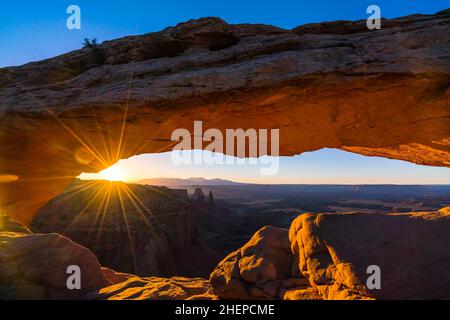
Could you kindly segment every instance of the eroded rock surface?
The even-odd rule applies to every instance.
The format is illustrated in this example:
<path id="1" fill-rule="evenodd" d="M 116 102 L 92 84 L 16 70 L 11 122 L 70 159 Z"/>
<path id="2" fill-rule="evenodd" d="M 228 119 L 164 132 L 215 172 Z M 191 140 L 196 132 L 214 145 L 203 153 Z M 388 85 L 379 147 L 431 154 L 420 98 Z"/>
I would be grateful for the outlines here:
<path id="1" fill-rule="evenodd" d="M 111 284 L 104 275 L 95 255 L 87 249 L 58 234 L 36 234 L 6 231 L 0 231 L 0 298 L 5 299 L 31 299 L 35 300 L 48 299 L 82 299 L 86 294 Z M 78 266 L 82 269 L 81 280 L 81 290 L 69 290 L 67 286 L 67 280 L 69 276 L 66 269 L 72 265 Z"/>
<path id="2" fill-rule="evenodd" d="M 170 278 L 152 277 L 139 277 L 114 271 L 100 266 L 95 256 L 87 249 L 57 234 L 34 234 L 27 232 L 0 230 L 0 297 L 4 299 L 109 299 L 113 300 L 132 299 L 283 299 L 287 300 L 356 299 L 449 299 L 450 285 L 450 208 L 445 208 L 437 212 L 426 212 L 395 214 L 352 213 L 348 214 L 302 214 L 293 222 L 290 230 L 268 227 L 259 230 L 248 243 L 225 258 L 212 273 L 210 279 L 174 277 Z M 80 266 L 82 271 L 82 290 L 71 291 L 66 288 L 66 267 L 73 264 Z M 366 282 L 371 274 L 367 273 L 368 266 L 380 267 L 381 289 L 367 288 Z M 10 230 L 18 227 L 14 224 L 8 223 Z"/>
<path id="3" fill-rule="evenodd" d="M 95 255 L 89 250 L 58 234 L 33 234 L 12 221 L 8 219 L 0 219 L 0 230 L 0 299 L 12 300 L 21 299 L 34 300 L 57 299 L 110 299 L 114 300 L 137 299 L 201 299 L 208 300 L 218 298 L 210 293 L 210 288 L 208 280 L 199 278 L 184 278 L 180 277 L 166 278 L 155 277 L 141 278 L 134 275 L 118 272 L 108 268 L 101 267 Z M 67 286 L 67 279 L 71 275 L 67 273 L 67 267 L 72 265 L 79 266 L 81 271 L 81 290 L 69 290 Z"/>
<path id="4" fill-rule="evenodd" d="M 436 212 L 401 214 L 305 214 L 297 218 L 290 227 L 289 235 L 293 253 L 299 257 L 299 269 L 309 280 L 313 288 L 325 299 L 450 299 L 450 212 L 447 208 Z M 373 272 L 367 273 L 368 266 L 377 265 L 381 271 L 381 289 L 369 290 L 365 283 Z"/>
<path id="5" fill-rule="evenodd" d="M 200 278 L 186 278 L 180 277 L 166 278 L 150 277 L 146 278 L 132 277 L 125 281 L 102 289 L 98 292 L 89 296 L 90 299 L 126 300 L 213 300 L 218 298 L 210 293 L 210 286 L 208 280 Z"/>
<path id="6" fill-rule="evenodd" d="M 407 299 L 450 299 L 450 208 L 444 208 L 437 212 L 428 212 L 380 214 L 360 213 L 338 214 L 302 214 L 293 222 L 289 231 L 289 242 L 286 238 L 286 230 L 269 227 L 263 228 L 243 247 L 226 257 L 211 275 L 210 282 L 214 293 L 223 299 L 274 299 L 299 300 Z M 367 281 L 374 273 L 370 266 L 380 267 L 380 288 L 368 287 Z"/>
<path id="7" fill-rule="evenodd" d="M 251 240 L 240 249 L 232 253 L 222 260 L 210 276 L 210 282 L 214 293 L 220 297 L 226 299 L 278 299 L 284 296 L 285 292 L 290 289 L 295 288 L 299 290 L 309 287 L 309 283 L 307 279 L 300 275 L 298 271 L 298 262 L 291 253 L 288 235 L 288 230 L 274 227 L 265 227 L 254 234 Z"/>
<path id="8" fill-rule="evenodd" d="M 138 154 L 168 151 L 174 146 L 170 139 L 173 129 L 192 128 L 194 120 L 202 120 L 205 128 L 217 128 L 223 131 L 228 128 L 280 128 L 280 154 L 289 156 L 326 147 L 438 166 L 450 166 L 449 146 L 449 81 L 450 77 L 449 12 L 434 15 L 418 15 L 385 21 L 382 30 L 368 31 L 360 23 L 342 22 L 303 26 L 289 31 L 272 26 L 244 24 L 231 25 L 218 18 L 207 18 L 189 21 L 156 33 L 124 38 L 103 43 L 95 50 L 85 48 L 54 58 L 17 67 L 0 69 L 0 202 L 2 209 L 27 225 L 38 208 L 61 192 L 68 183 L 82 172 L 98 171 L 123 158 Z"/>

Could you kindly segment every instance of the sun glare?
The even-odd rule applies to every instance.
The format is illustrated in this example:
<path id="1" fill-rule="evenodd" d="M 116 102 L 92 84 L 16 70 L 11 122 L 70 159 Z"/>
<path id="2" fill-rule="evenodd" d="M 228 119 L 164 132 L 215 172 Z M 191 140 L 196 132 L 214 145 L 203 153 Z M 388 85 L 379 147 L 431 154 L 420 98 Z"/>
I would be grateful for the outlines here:
<path id="1" fill-rule="evenodd" d="M 107 169 L 106 169 L 100 173 L 103 178 L 103 179 L 111 181 L 123 181 L 125 178 L 125 173 L 119 168 L 114 166 Z"/>

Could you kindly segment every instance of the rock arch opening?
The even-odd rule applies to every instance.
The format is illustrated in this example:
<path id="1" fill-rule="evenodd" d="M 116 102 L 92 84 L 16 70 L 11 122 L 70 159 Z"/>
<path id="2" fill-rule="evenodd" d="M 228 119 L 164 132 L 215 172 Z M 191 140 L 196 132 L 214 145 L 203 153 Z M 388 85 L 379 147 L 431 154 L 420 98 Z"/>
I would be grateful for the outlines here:
<path id="1" fill-rule="evenodd" d="M 411 212 L 436 211 L 448 205 L 450 200 L 450 187 L 443 185 L 422 185 L 433 181 L 416 181 L 419 185 L 411 185 L 411 181 L 393 181 L 410 185 L 393 185 L 389 183 L 402 176 L 420 178 L 421 173 L 428 178 L 438 178 L 445 183 L 450 177 L 449 169 L 426 167 L 387 159 L 366 157 L 342 151 L 329 149 L 305 154 L 294 157 L 285 157 L 280 160 L 281 173 L 258 182 L 259 172 L 250 162 L 231 165 L 231 171 L 222 170 L 225 164 L 210 166 L 203 164 L 182 165 L 177 172 L 177 165 L 170 162 L 170 153 L 142 155 L 121 161 L 97 174 L 84 173 L 66 187 L 62 192 L 39 209 L 30 223 L 30 230 L 39 233 L 57 233 L 65 236 L 93 251 L 103 266 L 119 271 L 145 276 L 163 276 L 208 277 L 222 258 L 243 245 L 258 230 L 267 225 L 287 229 L 299 214 L 305 212 L 319 213 L 323 212 L 346 213 L 350 212 L 371 213 Z M 379 180 L 373 181 L 366 180 L 369 176 L 361 176 L 361 181 L 347 180 L 368 172 Z M 257 179 L 245 182 L 230 180 L 229 172 L 242 179 L 249 176 Z M 289 184 L 282 180 L 283 176 L 292 179 Z M 216 178 L 205 179 L 201 175 Z M 337 180 L 320 180 L 324 178 Z"/>
<path id="2" fill-rule="evenodd" d="M 342 150 L 325 148 L 317 151 L 307 152 L 295 156 L 274 158 L 266 155 L 264 162 L 256 158 L 239 158 L 209 151 L 187 150 L 175 155 L 171 152 L 138 155 L 127 159 L 121 160 L 112 166 L 97 173 L 83 173 L 77 177 L 81 180 L 95 180 L 118 181 L 170 187 L 179 187 L 191 185 L 244 184 L 271 184 L 275 185 L 290 184 L 335 185 L 419 185 L 446 184 L 450 179 L 450 172 L 447 168 L 419 165 L 404 161 L 378 157 L 369 157 Z M 269 175 L 263 175 L 261 169 L 268 166 L 273 166 L 274 160 L 278 170 Z M 186 162 L 179 163 L 180 158 Z"/>

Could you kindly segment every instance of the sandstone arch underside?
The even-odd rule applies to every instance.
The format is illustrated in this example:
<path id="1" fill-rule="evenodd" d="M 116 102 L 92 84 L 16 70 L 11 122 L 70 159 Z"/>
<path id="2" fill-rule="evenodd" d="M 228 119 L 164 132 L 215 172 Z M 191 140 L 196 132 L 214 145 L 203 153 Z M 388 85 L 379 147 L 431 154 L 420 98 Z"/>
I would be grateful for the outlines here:
<path id="1" fill-rule="evenodd" d="M 103 43 L 97 49 L 85 48 L 54 58 L 17 67 L 0 69 L 0 206 L 5 212 L 23 223 L 29 223 L 37 209 L 60 192 L 71 180 L 82 172 L 96 172 L 123 158 L 139 154 L 169 151 L 173 144 L 169 138 L 175 128 L 192 128 L 193 120 L 203 120 L 205 128 L 280 128 L 280 154 L 290 156 L 327 147 L 341 149 L 370 156 L 378 156 L 409 161 L 419 164 L 450 167 L 450 110 L 449 88 L 450 76 L 449 13 L 419 15 L 384 21 L 382 30 L 368 31 L 364 21 L 352 22 L 343 21 L 301 26 L 290 31 L 265 25 L 229 25 L 217 17 L 189 21 L 156 33 L 129 37 Z"/>

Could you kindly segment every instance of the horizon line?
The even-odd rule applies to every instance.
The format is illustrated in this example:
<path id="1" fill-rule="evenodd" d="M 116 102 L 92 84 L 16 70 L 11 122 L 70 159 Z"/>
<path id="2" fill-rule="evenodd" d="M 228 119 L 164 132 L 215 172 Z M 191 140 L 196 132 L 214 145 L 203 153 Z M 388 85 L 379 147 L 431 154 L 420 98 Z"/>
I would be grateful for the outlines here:
<path id="1" fill-rule="evenodd" d="M 305 186 L 450 186 L 450 184 L 440 183 L 413 183 L 409 184 L 399 183 L 300 183 L 269 183 L 247 182 L 243 182 L 230 180 L 219 178 L 211 178 L 211 179 L 199 177 L 191 178 L 149 178 L 145 178 L 137 180 L 128 180 L 112 181 L 105 179 L 83 179 L 76 177 L 75 180 L 86 181 L 95 181 L 116 182 L 120 182 L 128 184 L 142 184 L 141 181 L 148 180 L 166 179 L 183 180 L 197 179 L 201 178 L 207 181 L 218 180 L 222 180 L 231 183 L 245 185 L 275 186 L 289 185 L 296 186 L 302 185 Z M 233 186 L 229 184 L 211 184 L 209 185 L 202 185 L 205 186 Z M 198 186 L 195 184 L 188 184 L 184 186 Z"/>

